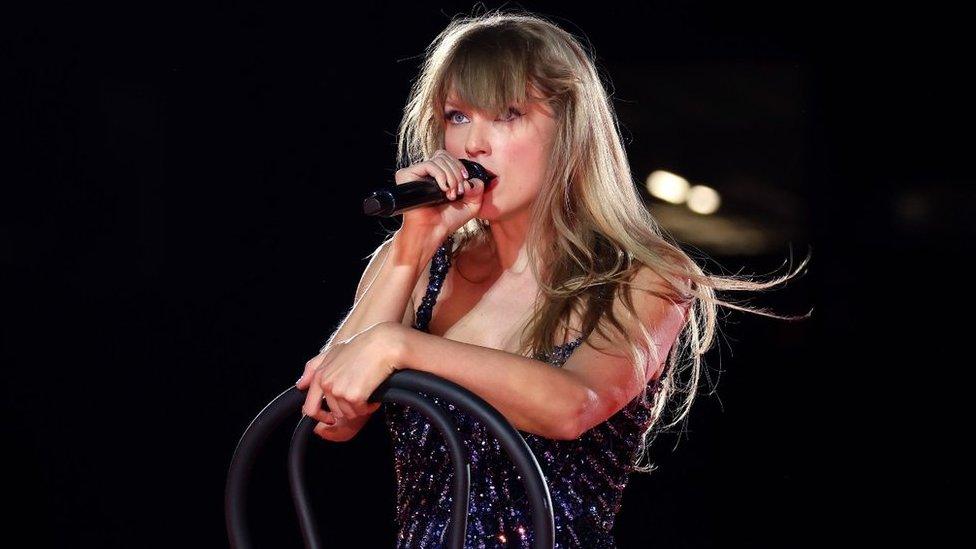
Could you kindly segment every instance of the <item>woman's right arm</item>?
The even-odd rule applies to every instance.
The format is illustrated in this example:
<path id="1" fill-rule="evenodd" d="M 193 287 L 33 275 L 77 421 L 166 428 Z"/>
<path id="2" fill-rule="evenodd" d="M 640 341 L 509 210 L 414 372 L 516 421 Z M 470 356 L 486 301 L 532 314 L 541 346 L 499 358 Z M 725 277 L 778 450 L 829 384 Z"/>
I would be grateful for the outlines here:
<path id="1" fill-rule="evenodd" d="M 485 182 L 478 179 L 470 180 L 463 164 L 444 150 L 439 148 L 431 159 L 402 168 L 396 172 L 395 183 L 399 185 L 422 178 L 433 178 L 441 189 L 447 193 L 450 202 L 408 210 L 403 213 L 403 223 L 392 239 L 380 246 L 374 254 L 360 282 L 353 308 L 321 351 L 326 351 L 336 339 L 343 341 L 379 322 L 400 321 L 421 271 L 448 235 L 452 234 L 480 211 Z"/>
<path id="2" fill-rule="evenodd" d="M 394 321 L 409 325 L 412 321 L 413 308 L 412 293 L 423 270 L 447 236 L 475 217 L 480 210 L 485 182 L 478 179 L 469 179 L 464 164 L 441 148 L 428 160 L 399 169 L 395 175 L 395 183 L 399 185 L 422 178 L 433 179 L 449 198 L 448 202 L 410 210 L 403 212 L 403 223 L 392 239 L 385 242 L 376 250 L 360 281 L 353 307 L 318 355 L 306 363 L 306 373 L 317 368 L 335 341 L 344 341 L 378 323 Z M 326 439 L 339 441 L 351 439 L 370 417 L 371 413 L 363 416 L 339 420 L 331 427 L 327 428 L 321 423 L 314 428 L 317 434 Z M 332 419 L 332 413 L 322 412 L 321 422 Z"/>
<path id="3" fill-rule="evenodd" d="M 376 323 L 388 321 L 396 321 L 408 326 L 412 325 L 414 318 L 414 306 L 412 292 L 421 274 L 440 244 L 436 238 L 427 238 L 420 242 L 411 242 L 409 234 L 398 231 L 393 238 L 381 244 L 374 253 L 360 280 L 352 309 L 314 360 L 318 360 L 322 353 L 326 352 L 335 340 L 343 341 Z M 370 418 L 372 413 L 348 420 L 341 419 L 332 427 L 327 429 L 320 423 L 314 432 L 324 439 L 337 442 L 347 441 L 355 436 Z"/>
<path id="4" fill-rule="evenodd" d="M 327 351 L 335 340 L 343 341 L 378 323 L 392 321 L 401 322 L 418 278 L 440 244 L 437 236 L 416 237 L 399 230 L 393 238 L 383 243 L 374 253 L 359 283 L 352 308 L 320 352 Z"/>

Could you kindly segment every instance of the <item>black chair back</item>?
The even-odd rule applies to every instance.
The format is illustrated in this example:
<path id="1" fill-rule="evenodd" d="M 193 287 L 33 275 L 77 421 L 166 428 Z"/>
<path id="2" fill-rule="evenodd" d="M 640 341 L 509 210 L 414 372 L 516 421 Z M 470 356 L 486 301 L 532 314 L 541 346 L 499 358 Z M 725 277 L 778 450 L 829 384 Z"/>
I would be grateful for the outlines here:
<path id="1" fill-rule="evenodd" d="M 531 505 L 534 549 L 552 549 L 554 545 L 554 519 L 550 493 L 538 462 L 522 436 L 499 412 L 478 396 L 459 385 L 426 372 L 404 369 L 394 373 L 382 383 L 370 397 L 369 402 L 396 402 L 414 407 L 424 414 L 441 433 L 449 450 L 454 468 L 454 503 L 447 544 L 451 549 L 463 549 L 466 529 L 470 482 L 470 468 L 454 423 L 443 409 L 417 393 L 422 392 L 450 402 L 483 423 L 498 440 L 519 471 Z M 225 492 L 225 521 L 231 548 L 250 549 L 253 545 L 246 525 L 247 487 L 257 454 L 281 423 L 300 411 L 306 399 L 306 393 L 293 386 L 274 399 L 258 414 L 245 431 L 236 448 L 229 468 Z M 292 436 L 288 459 L 289 482 L 305 546 L 310 549 L 323 547 L 311 510 L 305 482 L 305 458 L 308 440 L 313 437 L 316 420 L 303 415 Z"/>

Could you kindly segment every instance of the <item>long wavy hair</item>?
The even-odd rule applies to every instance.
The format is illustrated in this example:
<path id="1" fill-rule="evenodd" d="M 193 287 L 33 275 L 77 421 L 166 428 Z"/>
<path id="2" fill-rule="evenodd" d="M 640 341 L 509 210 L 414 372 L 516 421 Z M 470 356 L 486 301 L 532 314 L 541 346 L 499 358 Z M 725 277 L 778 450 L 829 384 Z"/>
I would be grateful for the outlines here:
<path id="1" fill-rule="evenodd" d="M 717 298 L 716 290 L 759 291 L 787 281 L 809 261 L 805 259 L 794 272 L 762 283 L 749 277 L 706 274 L 651 215 L 637 191 L 621 139 L 615 111 L 599 75 L 592 53 L 574 36 L 543 17 L 522 11 L 492 11 L 479 15 L 455 17 L 428 47 L 418 77 L 413 83 L 398 132 L 397 163 L 400 168 L 428 159 L 436 150 L 444 148 L 444 103 L 452 87 L 466 103 L 490 113 L 506 113 L 510 105 L 543 100 L 554 110 L 558 122 L 545 183 L 532 208 L 532 223 L 527 236 L 529 263 L 541 288 L 532 319 L 522 328 L 519 353 L 529 356 L 552 353 L 558 333 L 568 334 L 569 318 L 575 312 L 582 320 L 582 330 L 587 336 L 594 330 L 607 339 L 611 330 L 627 343 L 635 374 L 645 381 L 648 371 L 666 362 L 652 403 L 648 401 L 647 384 L 639 397 L 653 409 L 630 471 L 650 473 L 656 466 L 638 466 L 657 432 L 675 425 L 687 416 L 699 388 L 704 354 L 715 341 L 717 306 L 790 320 L 803 317 L 784 317 Z M 612 305 L 616 296 L 636 318 L 631 292 L 632 278 L 645 265 L 669 283 L 668 289 L 638 288 L 684 308 L 685 322 L 667 357 L 659 357 L 652 333 L 634 340 L 616 317 Z M 491 243 L 489 221 L 475 218 L 456 231 L 453 255 L 473 243 Z M 672 420 L 658 430 L 669 404 L 680 393 L 686 395 L 675 407 Z"/>

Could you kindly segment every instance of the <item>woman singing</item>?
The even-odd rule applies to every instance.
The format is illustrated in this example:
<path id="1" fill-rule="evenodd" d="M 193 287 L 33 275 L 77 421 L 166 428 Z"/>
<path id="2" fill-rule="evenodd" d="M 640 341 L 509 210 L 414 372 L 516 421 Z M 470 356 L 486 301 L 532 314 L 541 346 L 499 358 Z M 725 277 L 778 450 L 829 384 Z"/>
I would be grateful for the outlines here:
<path id="1" fill-rule="evenodd" d="M 425 371 L 461 385 L 490 403 L 521 432 L 543 468 L 554 506 L 556 547 L 613 548 L 612 529 L 630 472 L 652 470 L 636 466 L 671 394 L 686 393 L 673 425 L 685 416 L 696 394 L 702 355 L 713 342 L 717 305 L 753 311 L 718 299 L 715 290 L 762 290 L 789 279 L 789 275 L 766 283 L 705 274 L 656 224 L 635 188 L 611 103 L 589 53 L 574 36 L 535 14 L 495 12 L 452 21 L 431 45 L 411 93 L 399 131 L 397 185 L 430 176 L 452 200 L 404 212 L 401 228 L 375 250 L 360 282 L 352 309 L 318 355 L 308 361 L 297 386 L 309 390 L 303 412 L 319 421 L 314 432 L 328 441 L 349 441 L 381 405 L 366 400 L 391 373 L 404 367 Z M 451 514 L 453 469 L 443 439 L 420 412 L 391 402 L 384 408 L 396 455 L 398 547 L 442 547 Z M 432 398 L 456 420 L 470 458 L 472 477 L 466 547 L 529 547 L 532 539 L 530 514 L 520 479 L 497 441 L 479 424 L 447 402 Z M 491 183 L 468 177 L 460 158 L 476 161 L 497 176 Z"/>

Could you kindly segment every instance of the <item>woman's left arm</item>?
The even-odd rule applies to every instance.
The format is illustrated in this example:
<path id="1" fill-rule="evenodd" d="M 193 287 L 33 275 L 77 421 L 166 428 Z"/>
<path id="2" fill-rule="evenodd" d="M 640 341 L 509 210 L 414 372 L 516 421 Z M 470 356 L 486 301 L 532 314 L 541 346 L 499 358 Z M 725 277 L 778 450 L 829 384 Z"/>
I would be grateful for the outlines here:
<path id="1" fill-rule="evenodd" d="M 427 372 L 458 384 L 481 397 L 508 419 L 516 429 L 548 438 L 565 440 L 576 438 L 580 419 L 589 407 L 586 387 L 574 376 L 548 363 L 500 350 L 451 340 L 399 324 L 391 323 L 383 328 L 389 329 L 397 343 L 394 361 L 396 369 L 408 368 Z"/>
<path id="2" fill-rule="evenodd" d="M 605 338 L 594 330 L 583 345 L 576 349 L 562 367 L 499 350 L 453 341 L 398 324 L 390 325 L 401 334 L 394 361 L 395 368 L 411 368 L 426 371 L 459 384 L 477 394 L 502 413 L 517 429 L 555 439 L 572 440 L 614 415 L 638 395 L 655 374 L 659 374 L 674 342 L 687 319 L 688 308 L 653 295 L 646 290 L 654 287 L 667 291 L 663 279 L 644 267 L 638 273 L 630 290 L 636 316 L 624 307 L 618 296 L 613 303 L 615 314 L 633 341 L 642 341 L 648 334 L 655 350 L 646 357 L 639 372 L 635 370 L 629 342 L 618 334 Z"/>
<path id="3" fill-rule="evenodd" d="M 665 358 L 687 318 L 688 309 L 642 291 L 633 290 L 636 316 L 629 313 L 616 298 L 613 305 L 632 341 L 650 335 L 657 360 L 647 360 L 640 372 L 636 371 L 628 351 L 630 344 L 619 336 L 604 340 L 598 333 L 591 333 L 586 344 L 577 349 L 562 367 L 500 350 L 451 340 L 391 321 L 378 323 L 343 342 L 335 342 L 315 368 L 309 363 L 297 384 L 299 389 L 309 388 L 303 412 L 324 422 L 320 403 L 324 397 L 334 414 L 352 419 L 372 412 L 377 405 L 367 403 L 367 399 L 390 374 L 399 369 L 409 368 L 427 372 L 460 385 L 481 397 L 502 414 L 519 430 L 553 439 L 572 440 L 609 418 L 639 394 L 653 375 L 660 372 Z M 637 277 L 645 282 L 650 277 L 645 274 Z"/>

